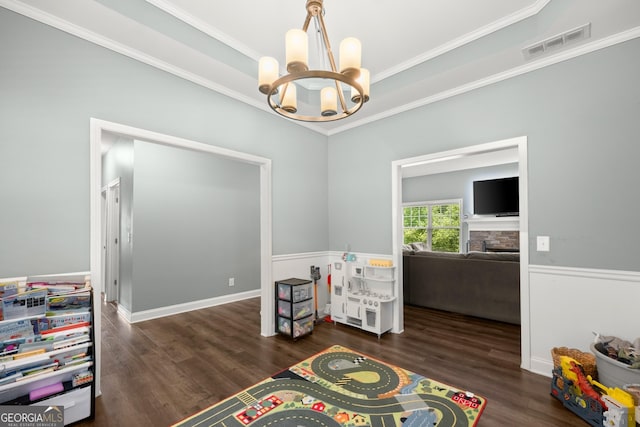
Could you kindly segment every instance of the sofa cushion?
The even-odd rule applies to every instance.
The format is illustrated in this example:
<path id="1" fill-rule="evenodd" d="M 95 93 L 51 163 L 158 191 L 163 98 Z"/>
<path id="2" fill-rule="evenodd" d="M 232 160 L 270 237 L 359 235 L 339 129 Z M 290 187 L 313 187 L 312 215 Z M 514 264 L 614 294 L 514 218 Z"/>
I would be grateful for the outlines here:
<path id="1" fill-rule="evenodd" d="M 513 261 L 518 262 L 520 258 L 520 254 L 515 252 L 477 252 L 473 251 L 468 253 L 467 256 L 468 259 L 479 259 L 483 260 L 504 261 Z"/>
<path id="2" fill-rule="evenodd" d="M 460 259 L 465 259 L 465 254 L 458 253 L 442 252 L 420 251 L 416 251 L 414 255 L 418 256 L 434 258 Z"/>

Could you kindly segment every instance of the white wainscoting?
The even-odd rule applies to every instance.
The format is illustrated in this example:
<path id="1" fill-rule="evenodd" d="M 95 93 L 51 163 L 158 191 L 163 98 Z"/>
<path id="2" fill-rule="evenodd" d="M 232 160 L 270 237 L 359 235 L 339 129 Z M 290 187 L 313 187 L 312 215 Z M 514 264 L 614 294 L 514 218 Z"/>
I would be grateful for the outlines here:
<path id="1" fill-rule="evenodd" d="M 281 255 L 273 256 L 273 281 L 284 280 L 290 278 L 306 279 L 311 280 L 310 267 L 313 266 L 320 267 L 320 271 L 321 277 L 318 283 L 317 289 L 318 293 L 318 313 L 320 317 L 324 317 L 324 312 L 326 305 L 329 301 L 327 279 L 328 266 L 330 261 L 328 252 L 311 252 L 305 253 Z"/>
<path id="2" fill-rule="evenodd" d="M 531 371 L 550 377 L 553 364 L 550 352 L 552 348 L 564 346 L 589 352 L 589 346 L 594 337 L 592 331 L 607 335 L 613 335 L 630 340 L 640 337 L 640 272 L 533 265 L 529 265 L 530 291 Z"/>

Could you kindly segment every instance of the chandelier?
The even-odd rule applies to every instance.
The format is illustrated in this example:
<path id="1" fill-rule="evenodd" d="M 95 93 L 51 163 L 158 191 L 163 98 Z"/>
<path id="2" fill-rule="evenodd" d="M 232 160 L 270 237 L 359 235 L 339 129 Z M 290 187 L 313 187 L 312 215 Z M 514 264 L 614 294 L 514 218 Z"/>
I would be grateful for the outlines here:
<path id="1" fill-rule="evenodd" d="M 266 95 L 268 104 L 276 113 L 294 120 L 313 122 L 322 122 L 338 120 L 354 114 L 369 100 L 369 71 L 361 67 L 361 45 L 358 39 L 351 37 L 346 38 L 340 43 L 339 56 L 340 71 L 338 71 L 327 33 L 324 21 L 323 0 L 306 0 L 307 15 L 302 28 L 289 30 L 286 34 L 286 50 L 287 74 L 279 77 L 279 66 L 277 60 L 271 57 L 262 57 L 259 61 L 259 91 Z M 313 18 L 320 42 L 320 50 L 329 61 L 330 69 L 309 70 L 308 27 Z M 316 87 L 320 88 L 319 109 L 313 107 L 309 112 L 298 111 L 297 94 L 297 84 L 303 85 L 305 80 L 311 80 Z M 347 90 L 351 96 L 345 97 Z"/>

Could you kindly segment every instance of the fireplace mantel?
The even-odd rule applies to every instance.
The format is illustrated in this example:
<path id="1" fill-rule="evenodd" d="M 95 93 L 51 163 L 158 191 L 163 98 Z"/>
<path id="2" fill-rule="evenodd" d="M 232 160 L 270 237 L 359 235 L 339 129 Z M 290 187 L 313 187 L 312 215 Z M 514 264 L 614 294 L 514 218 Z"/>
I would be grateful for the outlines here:
<path id="1" fill-rule="evenodd" d="M 507 217 L 475 217 L 467 219 L 463 222 L 467 223 L 468 231 L 518 231 L 520 228 L 520 217 L 516 216 L 511 216 Z"/>

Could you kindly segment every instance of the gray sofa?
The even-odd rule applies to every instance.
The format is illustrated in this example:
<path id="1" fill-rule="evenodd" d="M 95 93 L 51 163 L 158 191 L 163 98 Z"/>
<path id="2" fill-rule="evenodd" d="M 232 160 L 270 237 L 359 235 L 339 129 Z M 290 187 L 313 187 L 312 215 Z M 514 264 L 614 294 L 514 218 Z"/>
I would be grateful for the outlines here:
<path id="1" fill-rule="evenodd" d="M 425 251 L 405 251 L 403 255 L 403 281 L 404 303 L 516 324 L 520 324 L 520 270 L 518 253 L 471 252 L 467 254 L 429 252 Z"/>

